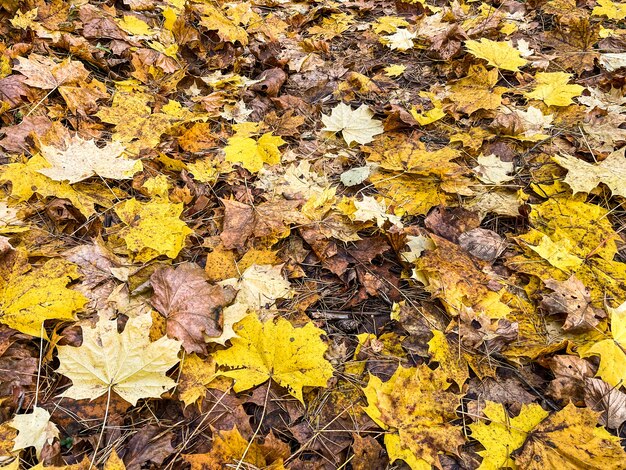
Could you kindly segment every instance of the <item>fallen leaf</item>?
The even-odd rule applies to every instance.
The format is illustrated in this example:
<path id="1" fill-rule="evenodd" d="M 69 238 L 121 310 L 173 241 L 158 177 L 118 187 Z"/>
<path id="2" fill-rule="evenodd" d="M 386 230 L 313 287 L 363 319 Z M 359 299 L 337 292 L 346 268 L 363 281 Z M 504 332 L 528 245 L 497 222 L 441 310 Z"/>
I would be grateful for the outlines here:
<path id="1" fill-rule="evenodd" d="M 324 333 L 310 322 L 301 328 L 295 328 L 285 319 L 272 320 L 262 323 L 255 314 L 250 314 L 238 323 L 234 330 L 239 335 L 231 340 L 232 346 L 226 350 L 218 351 L 212 356 L 224 370 L 220 373 L 235 380 L 234 390 L 238 392 L 250 389 L 271 379 L 288 390 L 291 395 L 303 403 L 302 387 L 326 387 L 328 381 L 333 375 L 333 368 L 324 357 L 327 346 L 319 337 Z"/>
<path id="2" fill-rule="evenodd" d="M 460 404 L 460 397 L 444 390 L 448 386 L 446 374 L 440 369 L 431 370 L 425 365 L 415 368 L 405 368 L 400 366 L 389 380 L 383 383 L 379 378 L 370 375 L 368 384 L 364 391 L 369 405 L 363 409 L 382 428 L 389 431 L 385 436 L 385 443 L 390 461 L 403 460 L 413 469 L 426 469 L 433 465 L 440 465 L 439 455 L 447 453 L 456 454 L 459 446 L 463 444 L 464 440 L 460 429 L 449 423 L 456 418 L 456 409 Z"/>
<path id="3" fill-rule="evenodd" d="M 525 443 L 515 457 L 515 463 L 522 468 L 533 470 L 544 470 L 548 468 L 553 468 L 577 470 L 582 467 L 595 468 L 616 468 L 615 463 L 626 461 L 626 453 L 620 445 L 619 437 L 611 435 L 603 427 L 595 427 L 598 420 L 598 414 L 587 408 L 576 408 L 571 402 L 562 410 L 552 414 L 542 421 L 529 433 Z"/>
<path id="4" fill-rule="evenodd" d="M 481 421 L 468 425 L 472 432 L 472 437 L 478 441 L 485 447 L 485 451 L 477 451 L 484 458 L 479 469 L 494 470 L 502 468 L 517 468 L 511 455 L 514 451 L 522 446 L 527 439 L 530 432 L 550 414 L 536 404 L 523 404 L 519 415 L 515 417 L 509 416 L 503 404 L 487 401 L 482 412 L 491 423 Z"/>
<path id="5" fill-rule="evenodd" d="M 150 280 L 154 293 L 151 299 L 152 304 L 166 319 L 166 331 L 168 337 L 181 341 L 183 347 L 187 353 L 206 353 L 205 337 L 219 337 L 222 332 L 222 309 L 234 299 L 234 292 L 231 288 L 211 285 L 207 282 L 204 270 L 195 264 L 189 263 L 179 264 L 176 268 L 167 267 L 159 269 L 152 274 Z"/>
<path id="6" fill-rule="evenodd" d="M 563 181 L 570 186 L 575 194 L 580 192 L 591 193 L 601 182 L 610 188 L 613 194 L 626 197 L 626 159 L 625 155 L 626 147 L 613 152 L 604 160 L 598 164 L 591 164 L 568 154 L 553 156 L 552 159 L 569 171 Z"/>
<path id="7" fill-rule="evenodd" d="M 40 267 L 33 270 L 28 264 L 23 253 L 18 253 L 12 267 L 2 270 L 0 282 L 0 321 L 17 330 L 35 337 L 47 337 L 43 325 L 44 321 L 51 319 L 68 320 L 74 320 L 76 311 L 80 311 L 87 302 L 86 298 L 80 293 L 65 287 L 79 277 L 77 266 L 67 261 L 57 258 L 49 260 Z"/>
<path id="8" fill-rule="evenodd" d="M 65 142 L 65 150 L 53 146 L 41 145 L 40 150 L 43 157 L 52 166 L 38 170 L 41 173 L 55 181 L 66 181 L 71 184 L 87 179 L 95 175 L 105 178 L 120 180 L 125 179 L 131 179 L 134 173 L 141 171 L 143 167 L 140 160 L 133 161 L 121 157 L 124 151 L 124 146 L 117 142 L 108 143 L 104 148 L 98 148 L 93 140 L 84 140 L 78 136 L 74 136 L 70 140 Z"/>
<path id="9" fill-rule="evenodd" d="M 141 398 L 159 398 L 161 394 L 174 386 L 176 382 L 164 374 L 179 362 L 178 355 L 181 345 L 179 341 L 163 337 L 153 343 L 149 342 L 149 329 L 152 321 L 149 315 L 130 318 L 121 334 L 117 330 L 117 321 L 99 320 L 95 328 L 83 328 L 83 341 L 80 347 L 58 346 L 58 356 L 60 363 L 58 371 L 72 380 L 72 386 L 61 394 L 62 396 L 77 399 L 94 399 L 104 394 L 114 392 L 134 406 Z"/>
<path id="10" fill-rule="evenodd" d="M 512 46 L 510 41 L 499 42 L 484 38 L 482 38 L 478 41 L 472 40 L 468 40 L 464 43 L 469 52 L 477 58 L 486 60 L 488 64 L 499 69 L 512 71 L 514 72 L 519 71 L 519 67 L 526 65 L 527 61 L 520 56 L 520 51 Z"/>
<path id="11" fill-rule="evenodd" d="M 41 458 L 41 452 L 45 444 L 51 444 L 55 438 L 59 438 L 59 431 L 56 425 L 50 421 L 51 414 L 45 409 L 35 406 L 32 413 L 17 415 L 10 421 L 9 425 L 18 431 L 17 437 L 15 438 L 13 450 L 25 449 L 32 446 L 35 447 L 37 458 Z"/>
<path id="12" fill-rule="evenodd" d="M 176 258 L 183 247 L 187 236 L 193 232 L 179 217 L 183 210 L 183 204 L 176 204 L 160 198 L 156 198 L 144 203 L 134 198 L 123 201 L 115 207 L 115 211 L 122 221 L 123 227 L 115 234 L 123 240 L 136 262 L 146 262 L 164 254 L 170 258 Z"/>
<path id="13" fill-rule="evenodd" d="M 373 137 L 383 132 L 383 127 L 381 122 L 372 118 L 374 114 L 366 105 L 361 105 L 356 111 L 343 103 L 339 103 L 332 111 L 330 116 L 322 115 L 322 121 L 325 127 L 321 130 L 334 133 L 341 132 L 344 139 L 349 146 L 353 142 L 360 144 L 366 144 L 372 142 Z"/>
<path id="14" fill-rule="evenodd" d="M 554 72 L 550 73 L 542 72 L 538 72 L 535 77 L 536 82 L 534 90 L 526 95 L 528 98 L 540 100 L 549 106 L 567 106 L 573 103 L 572 98 L 579 96 L 585 88 L 577 84 L 567 84 L 573 75 L 562 72 Z"/>

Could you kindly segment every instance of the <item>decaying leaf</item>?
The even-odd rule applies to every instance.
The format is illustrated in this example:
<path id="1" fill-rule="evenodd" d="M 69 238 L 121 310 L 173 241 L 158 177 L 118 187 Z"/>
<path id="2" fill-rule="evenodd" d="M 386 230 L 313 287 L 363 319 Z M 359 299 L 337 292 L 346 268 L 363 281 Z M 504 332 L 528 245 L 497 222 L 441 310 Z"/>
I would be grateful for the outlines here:
<path id="1" fill-rule="evenodd" d="M 458 448 L 463 442 L 462 433 L 450 422 L 455 419 L 456 409 L 460 403 L 460 397 L 444 390 L 448 387 L 446 374 L 440 369 L 432 370 L 425 366 L 414 368 L 398 367 L 395 373 L 386 383 L 374 376 L 370 376 L 368 384 L 364 391 L 368 404 L 364 411 L 379 425 L 389 431 L 385 436 L 385 444 L 391 461 L 402 459 L 413 469 L 426 469 L 440 464 L 438 455 L 447 453 L 456 454 Z"/>

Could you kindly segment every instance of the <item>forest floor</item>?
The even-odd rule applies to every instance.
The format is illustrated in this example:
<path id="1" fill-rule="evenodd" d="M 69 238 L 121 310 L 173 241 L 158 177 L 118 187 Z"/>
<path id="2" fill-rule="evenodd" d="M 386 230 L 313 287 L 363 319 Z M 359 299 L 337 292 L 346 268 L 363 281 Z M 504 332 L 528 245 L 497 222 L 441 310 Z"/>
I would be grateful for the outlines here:
<path id="1" fill-rule="evenodd" d="M 138 469 L 542 469 L 623 469 L 626 461 L 626 237 L 626 97 L 626 4 L 602 0 L 463 1 L 117 0 L 0 0 L 0 468 Z"/>

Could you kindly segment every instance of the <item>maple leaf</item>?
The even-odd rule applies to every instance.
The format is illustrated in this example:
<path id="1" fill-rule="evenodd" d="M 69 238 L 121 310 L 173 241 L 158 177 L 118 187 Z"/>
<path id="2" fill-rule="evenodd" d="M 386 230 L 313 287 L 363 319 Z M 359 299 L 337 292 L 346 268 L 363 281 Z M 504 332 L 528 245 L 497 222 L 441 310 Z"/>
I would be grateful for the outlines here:
<path id="1" fill-rule="evenodd" d="M 397 50 L 401 52 L 404 52 L 414 47 L 413 39 L 417 38 L 417 33 L 408 31 L 407 29 L 402 28 L 398 28 L 395 33 L 381 38 L 381 42 L 389 47 L 393 50 Z"/>
<path id="2" fill-rule="evenodd" d="M 575 330 L 591 330 L 599 323 L 599 319 L 605 317 L 604 312 L 600 309 L 594 308 L 591 303 L 591 297 L 589 291 L 579 279 L 572 275 L 567 281 L 561 282 L 552 279 L 544 280 L 544 285 L 555 292 L 543 296 L 542 305 L 551 313 L 566 313 L 566 318 L 562 328 L 566 331 Z"/>
<path id="3" fill-rule="evenodd" d="M 11 181 L 11 198 L 18 202 L 26 202 L 36 193 L 46 197 L 55 197 L 69 200 L 86 218 L 92 216 L 96 213 L 94 205 L 98 204 L 106 207 L 110 207 L 116 195 L 109 190 L 105 194 L 95 191 L 88 192 L 72 187 L 69 183 L 61 181 L 55 181 L 40 173 L 41 170 L 50 166 L 43 156 L 36 154 L 25 163 L 11 163 L 0 168 L 0 181 Z"/>
<path id="4" fill-rule="evenodd" d="M 356 211 L 349 216 L 354 220 L 361 221 L 368 221 L 375 220 L 378 227 L 384 227 L 385 221 L 402 228 L 401 218 L 395 215 L 387 213 L 387 208 L 384 201 L 381 202 L 370 196 L 363 196 L 362 200 L 355 200 L 354 204 Z"/>
<path id="5" fill-rule="evenodd" d="M 184 348 L 188 353 L 197 352 L 206 352 L 205 337 L 219 337 L 222 332 L 222 308 L 234 299 L 234 291 L 230 288 L 210 285 L 206 280 L 206 275 L 203 269 L 194 264 L 184 263 L 175 268 L 171 267 L 162 268 L 154 272 L 150 278 L 154 293 L 150 303 L 166 318 L 166 331 L 168 336 L 181 341 Z"/>
<path id="6" fill-rule="evenodd" d="M 507 92 L 507 88 L 496 85 L 499 77 L 497 69 L 488 70 L 481 64 L 470 67 L 467 76 L 453 82 L 449 86 L 449 93 L 446 99 L 452 102 L 456 110 L 465 113 L 469 115 L 478 110 L 483 109 L 487 110 L 496 109 L 501 105 L 503 93 Z"/>
<path id="7" fill-rule="evenodd" d="M 145 203 L 140 202 L 134 198 L 122 202 L 115 207 L 115 212 L 120 218 L 124 226 L 115 234 L 124 241 L 129 251 L 134 254 L 134 259 L 139 262 L 146 262 L 164 254 L 170 258 L 176 258 L 183 247 L 187 236 L 193 232 L 179 217 L 183 210 L 183 204 L 170 203 L 167 199 L 156 198 Z"/>
<path id="8" fill-rule="evenodd" d="M 596 427 L 599 414 L 587 408 L 578 408 L 570 403 L 562 410 L 552 414 L 537 425 L 528 435 L 527 439 L 515 458 L 515 463 L 522 468 L 532 470 L 544 470 L 548 468 L 555 468 L 576 470 L 581 468 L 620 468 L 618 462 L 626 462 L 626 453 L 621 446 L 619 437 L 612 435 L 602 427 Z"/>
<path id="9" fill-rule="evenodd" d="M 568 83 L 571 78 L 571 74 L 560 72 L 546 73 L 541 71 L 535 75 L 536 85 L 533 91 L 525 94 L 528 98 L 540 100 L 549 106 L 568 106 L 573 103 L 572 98 L 579 96 L 585 88 L 576 84 L 570 85 Z"/>
<path id="10" fill-rule="evenodd" d="M 12 328 L 35 337 L 47 337 L 42 327 L 44 321 L 49 319 L 70 320 L 75 319 L 75 313 L 83 308 L 88 301 L 81 293 L 67 288 L 67 284 L 75 280 L 79 277 L 78 267 L 72 263 L 58 258 L 49 260 L 39 268 L 33 269 L 28 265 L 25 253 L 17 252 L 15 261 L 11 267 L 3 270 L 0 282 L 0 321 Z"/>
<path id="11" fill-rule="evenodd" d="M 117 142 L 110 143 L 101 149 L 96 146 L 94 140 L 84 140 L 78 136 L 74 136 L 70 140 L 65 142 L 65 149 L 61 150 L 53 146 L 41 145 L 40 150 L 42 155 L 52 167 L 39 169 L 39 172 L 56 181 L 67 181 L 71 184 L 84 180 L 92 176 L 97 175 L 103 178 L 118 179 L 131 179 L 134 173 L 141 171 L 143 167 L 140 160 L 136 161 L 120 158 L 124 151 L 124 146 Z"/>
<path id="12" fill-rule="evenodd" d="M 50 421 L 51 414 L 45 409 L 35 406 L 32 413 L 17 415 L 9 422 L 9 425 L 17 430 L 18 434 L 14 441 L 13 451 L 24 449 L 32 446 L 35 447 L 37 458 L 40 459 L 42 450 L 45 444 L 52 444 L 53 440 L 59 437 L 59 431 L 56 425 Z"/>
<path id="13" fill-rule="evenodd" d="M 280 152 L 279 147 L 286 143 L 281 137 L 275 136 L 271 133 L 265 133 L 257 140 L 247 136 L 234 136 L 228 139 L 228 144 L 224 149 L 226 161 L 237 163 L 241 163 L 241 166 L 251 172 L 255 173 L 262 169 L 264 163 L 271 165 L 280 164 Z"/>
<path id="14" fill-rule="evenodd" d="M 564 182 L 570 186 L 575 194 L 581 192 L 590 193 L 601 183 L 605 183 L 615 195 L 626 197 L 626 160 L 625 156 L 626 146 L 613 152 L 604 160 L 598 164 L 592 164 L 567 154 L 552 157 L 552 159 L 560 165 L 568 170 Z"/>
<path id="15" fill-rule="evenodd" d="M 180 400 L 187 406 L 194 403 L 206 394 L 207 385 L 213 382 L 220 374 L 217 368 L 217 364 L 212 356 L 205 360 L 195 354 L 185 355 L 184 359 L 181 363 L 181 371 L 177 388 Z"/>
<path id="16" fill-rule="evenodd" d="M 515 468 L 516 466 L 511 456 L 512 452 L 521 447 L 527 439 L 529 433 L 550 414 L 536 404 L 522 404 L 520 414 L 515 417 L 510 417 L 503 404 L 486 401 L 482 412 L 491 423 L 488 424 L 482 421 L 468 425 L 472 432 L 472 438 L 476 439 L 485 447 L 485 451 L 477 451 L 484 458 L 479 468 L 481 470 L 496 470 L 502 468 Z"/>
<path id="17" fill-rule="evenodd" d="M 439 367 L 444 375 L 458 385 L 459 389 L 462 389 L 464 383 L 469 377 L 467 363 L 458 351 L 452 350 L 448 341 L 444 333 L 437 330 L 432 330 L 433 337 L 428 343 L 431 360 L 439 363 Z M 445 387 L 447 389 L 449 385 Z"/>
<path id="18" fill-rule="evenodd" d="M 626 18 L 626 5 L 622 4 L 617 4 L 610 0 L 598 0 L 596 5 L 592 11 L 592 15 L 597 16 L 605 16 L 610 19 L 618 20 L 622 20 Z"/>
<path id="19" fill-rule="evenodd" d="M 57 347 L 60 364 L 57 371 L 72 380 L 72 386 L 60 395 L 77 400 L 86 399 L 92 400 L 112 391 L 133 405 L 141 398 L 159 398 L 161 394 L 174 386 L 176 382 L 164 374 L 179 362 L 178 355 L 181 345 L 179 341 L 163 337 L 154 342 L 149 341 L 150 326 L 152 322 L 150 315 L 142 315 L 128 320 L 122 333 L 117 332 L 117 320 L 100 319 L 94 328 L 83 328 L 83 341 L 81 347 L 63 346 Z"/>
<path id="20" fill-rule="evenodd" d="M 612 338 L 603 339 L 581 349 L 579 353 L 581 357 L 599 356 L 600 360 L 598 371 L 596 375 L 613 387 L 626 387 L 626 302 L 615 308 L 607 308 L 610 314 Z"/>
<path id="21" fill-rule="evenodd" d="M 440 369 L 432 370 L 425 365 L 415 368 L 398 367 L 393 375 L 388 381 L 383 383 L 378 377 L 370 375 L 368 384 L 364 391 L 369 405 L 363 410 L 382 428 L 391 431 L 385 435 L 385 443 L 391 462 L 401 458 L 413 469 L 426 469 L 439 464 L 438 454 L 447 452 L 455 454 L 464 441 L 461 430 L 450 423 L 456 416 L 456 409 L 460 403 L 459 397 L 445 390 L 449 385 L 444 372 Z"/>
<path id="22" fill-rule="evenodd" d="M 245 463 L 252 467 L 276 470 L 284 469 L 283 460 L 288 458 L 290 454 L 288 445 L 274 437 L 271 432 L 262 444 L 253 441 L 249 444 L 241 435 L 237 427 L 229 431 L 218 431 L 214 437 L 210 453 L 203 454 L 184 454 L 183 459 L 191 465 L 191 470 L 221 470 L 237 463 Z"/>
<path id="23" fill-rule="evenodd" d="M 464 43 L 469 52 L 478 58 L 486 60 L 488 64 L 499 69 L 513 71 L 519 71 L 519 67 L 526 65 L 528 61 L 521 57 L 519 50 L 513 47 L 510 41 L 497 42 L 482 37 L 479 41 L 472 40 L 468 40 Z"/>
<path id="24" fill-rule="evenodd" d="M 213 357 L 218 364 L 228 369 L 220 373 L 235 380 L 234 388 L 235 392 L 251 389 L 271 379 L 288 390 L 291 395 L 303 403 L 302 387 L 326 387 L 328 381 L 333 375 L 333 368 L 324 357 L 327 346 L 319 337 L 325 333 L 310 322 L 300 328 L 294 328 L 289 321 L 281 318 L 263 323 L 257 317 L 255 313 L 247 316 L 236 325 L 235 330 L 238 336 L 232 339 L 230 348 L 214 353 Z"/>
<path id="25" fill-rule="evenodd" d="M 514 164 L 511 162 L 504 162 L 495 155 L 482 156 L 482 154 L 477 158 L 478 166 L 473 169 L 478 175 L 478 178 L 485 183 L 498 185 L 511 180 L 515 177 L 510 175 L 514 169 Z"/>
<path id="26" fill-rule="evenodd" d="M 322 115 L 322 121 L 325 127 L 321 130 L 334 133 L 341 132 L 344 139 L 349 146 L 354 141 L 362 145 L 372 142 L 374 136 L 383 133 L 383 127 L 381 122 L 371 118 L 375 115 L 366 105 L 362 105 L 355 110 L 343 103 L 339 103 L 332 111 L 330 116 Z"/>

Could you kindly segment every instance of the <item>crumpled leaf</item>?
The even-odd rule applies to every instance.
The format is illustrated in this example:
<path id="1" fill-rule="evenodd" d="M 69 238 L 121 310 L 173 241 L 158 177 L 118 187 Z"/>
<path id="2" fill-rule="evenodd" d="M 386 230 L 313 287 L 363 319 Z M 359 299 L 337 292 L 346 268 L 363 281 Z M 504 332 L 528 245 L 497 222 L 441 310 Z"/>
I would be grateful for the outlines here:
<path id="1" fill-rule="evenodd" d="M 41 458 L 41 451 L 46 443 L 51 444 L 55 438 L 59 438 L 59 431 L 56 425 L 50 421 L 51 414 L 45 409 L 35 406 L 32 413 L 17 415 L 9 422 L 9 425 L 17 430 L 18 434 L 14 441 L 13 451 L 27 448 L 31 446 L 35 447 L 37 458 Z"/>
<path id="2" fill-rule="evenodd" d="M 165 255 L 170 258 L 176 258 L 183 247 L 187 236 L 193 232 L 179 217 L 183 210 L 183 204 L 171 203 L 167 199 L 156 198 L 144 203 L 134 198 L 122 202 L 115 207 L 115 211 L 125 225 L 115 234 L 124 241 L 129 251 L 137 262 L 147 262 L 161 255 Z"/>
<path id="3" fill-rule="evenodd" d="M 569 171 L 563 181 L 570 186 L 575 194 L 581 192 L 590 193 L 601 183 L 606 184 L 614 195 L 626 197 L 626 159 L 625 155 L 626 147 L 613 152 L 604 160 L 597 164 L 588 163 L 583 160 L 567 154 L 554 156 L 551 158 Z"/>
<path id="4" fill-rule="evenodd" d="M 234 292 L 232 288 L 211 285 L 207 282 L 204 270 L 195 264 L 185 263 L 175 267 L 167 267 L 157 270 L 150 279 L 154 292 L 150 302 L 166 319 L 166 330 L 168 337 L 181 341 L 186 352 L 191 353 L 195 352 L 200 353 L 206 352 L 205 336 L 216 337 L 222 334 L 222 309 L 234 299 Z"/>
<path id="5" fill-rule="evenodd" d="M 444 453 L 456 454 L 457 448 L 465 442 L 460 429 L 449 422 L 456 418 L 456 409 L 460 404 L 460 397 L 444 390 L 448 387 L 446 375 L 440 368 L 433 370 L 424 365 L 416 368 L 398 367 L 393 376 L 384 384 L 377 376 L 370 376 L 368 384 L 364 391 L 368 404 L 363 410 L 380 426 L 389 431 L 385 436 L 385 444 L 391 462 L 401 458 L 413 469 L 430 469 L 432 465 L 439 465 L 438 455 Z"/>
<path id="6" fill-rule="evenodd" d="M 372 118 L 374 114 L 366 105 L 362 105 L 355 110 L 343 103 L 339 103 L 332 111 L 330 116 L 322 115 L 322 121 L 325 127 L 321 130 L 334 133 L 341 132 L 344 139 L 349 146 L 353 141 L 362 144 L 372 143 L 373 137 L 383 132 L 383 127 L 381 122 Z"/>
<path id="7" fill-rule="evenodd" d="M 303 403 L 302 387 L 326 387 L 328 381 L 333 375 L 333 367 L 323 356 L 328 347 L 319 337 L 325 333 L 310 322 L 301 328 L 294 328 L 289 321 L 280 318 L 262 323 L 255 314 L 250 314 L 236 325 L 235 330 L 238 336 L 231 340 L 232 346 L 225 350 L 218 351 L 212 356 L 221 367 L 227 369 L 220 373 L 235 380 L 234 388 L 235 392 L 251 389 L 271 379 L 288 390 L 291 395 Z"/>
<path id="8" fill-rule="evenodd" d="M 497 42 L 486 38 L 482 38 L 478 41 L 472 40 L 466 40 L 465 45 L 471 54 L 478 58 L 486 60 L 488 64 L 499 69 L 512 71 L 514 72 L 519 71 L 519 68 L 527 64 L 527 60 L 522 58 L 519 50 L 513 47 L 510 41 Z"/>
<path id="9" fill-rule="evenodd" d="M 117 320 L 100 319 L 94 328 L 83 328 L 83 341 L 80 347 L 58 346 L 59 367 L 57 371 L 72 380 L 72 386 L 60 395 L 75 399 L 93 399 L 112 391 L 133 405 L 141 398 L 159 398 L 161 394 L 174 386 L 176 382 L 164 374 L 179 362 L 178 353 L 182 344 L 178 341 L 164 337 L 150 343 L 149 334 L 152 321 L 149 314 L 128 319 L 122 334 L 117 332 Z"/>
<path id="10" fill-rule="evenodd" d="M 41 154 L 52 167 L 39 169 L 39 172 L 56 181 L 66 181 L 70 184 L 85 180 L 92 176 L 97 175 L 101 177 L 120 180 L 132 178 L 133 174 L 143 169 L 141 160 L 132 161 L 121 157 L 124 151 L 124 146 L 117 142 L 112 142 L 102 148 L 98 148 L 93 140 L 83 140 L 80 136 L 75 136 L 65 143 L 65 149 L 60 149 L 54 146 L 40 145 Z"/>

